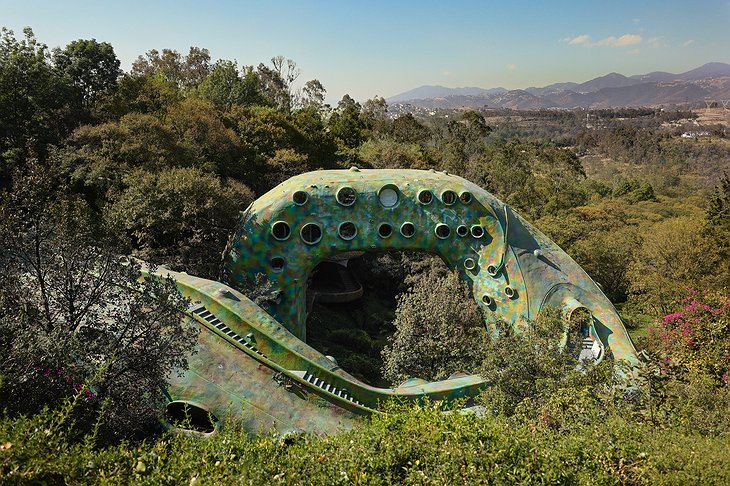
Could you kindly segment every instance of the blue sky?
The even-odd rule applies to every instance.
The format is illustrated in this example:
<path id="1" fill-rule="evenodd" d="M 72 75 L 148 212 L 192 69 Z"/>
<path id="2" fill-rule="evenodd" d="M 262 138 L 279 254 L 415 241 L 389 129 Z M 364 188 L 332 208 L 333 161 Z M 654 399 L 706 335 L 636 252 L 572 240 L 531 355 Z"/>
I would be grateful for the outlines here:
<path id="1" fill-rule="evenodd" d="M 613 71 L 628 75 L 657 71 L 683 72 L 710 61 L 730 62 L 730 0 L 536 1 L 395 1 L 216 1 L 68 1 L 0 0 L 0 24 L 20 34 L 24 26 L 31 26 L 39 40 L 52 47 L 63 46 L 77 38 L 93 38 L 111 43 L 126 70 L 137 56 L 151 49 L 173 48 L 185 53 L 190 45 L 208 48 L 214 59 L 235 59 L 241 64 L 257 65 L 279 54 L 296 61 L 301 70 L 300 81 L 317 78 L 325 85 L 329 101 L 335 101 L 347 93 L 361 101 L 376 95 L 387 97 L 426 84 L 490 87 L 522 88 L 564 81 L 581 82 Z"/>

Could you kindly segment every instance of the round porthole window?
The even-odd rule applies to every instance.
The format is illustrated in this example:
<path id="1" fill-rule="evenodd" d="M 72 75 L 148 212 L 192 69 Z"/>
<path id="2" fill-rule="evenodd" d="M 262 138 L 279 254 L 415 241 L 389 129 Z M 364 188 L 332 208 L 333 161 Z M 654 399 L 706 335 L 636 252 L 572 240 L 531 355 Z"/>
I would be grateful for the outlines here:
<path id="1" fill-rule="evenodd" d="M 354 204 L 356 200 L 357 196 L 356 192 L 353 188 L 349 187 L 343 187 L 337 191 L 336 198 L 338 203 L 344 206 L 350 206 Z"/>
<path id="2" fill-rule="evenodd" d="M 435 233 L 437 237 L 441 239 L 445 239 L 449 237 L 450 235 L 450 231 L 451 231 L 448 225 L 441 223 L 439 223 L 435 228 Z"/>
<path id="3" fill-rule="evenodd" d="M 307 223 L 301 228 L 300 235 L 302 240 L 306 243 L 310 245 L 316 244 L 321 240 L 322 236 L 322 229 L 318 224 L 314 223 Z"/>
<path id="4" fill-rule="evenodd" d="M 476 267 L 476 263 L 474 259 L 472 258 L 466 258 L 464 261 L 464 267 L 468 270 L 474 270 Z"/>
<path id="5" fill-rule="evenodd" d="M 384 207 L 389 208 L 393 207 L 397 205 L 399 200 L 399 193 L 397 187 L 390 185 L 382 187 L 378 194 L 380 202 Z"/>
<path id="6" fill-rule="evenodd" d="M 304 191 L 296 191 L 293 195 L 293 201 L 296 205 L 300 206 L 305 205 L 308 199 L 308 194 Z"/>
<path id="7" fill-rule="evenodd" d="M 507 297 L 511 299 L 515 297 L 516 292 L 515 291 L 512 287 L 508 286 L 506 288 L 505 286 L 504 292 Z"/>
<path id="8" fill-rule="evenodd" d="M 281 272 L 285 266 L 285 262 L 284 258 L 280 257 L 276 256 L 278 257 L 273 257 L 271 260 L 271 266 L 273 271 L 277 272 Z"/>
<path id="9" fill-rule="evenodd" d="M 381 238 L 387 238 L 391 236 L 393 230 L 391 225 L 387 223 L 384 223 L 380 225 L 378 229 L 378 233 Z"/>
<path id="10" fill-rule="evenodd" d="M 429 190 L 422 190 L 418 193 L 417 198 L 419 203 L 423 205 L 427 205 L 431 203 L 433 200 L 433 193 Z"/>
<path id="11" fill-rule="evenodd" d="M 495 277 L 497 274 L 497 268 L 493 265 L 488 265 L 487 268 L 487 272 L 490 276 Z"/>
<path id="12" fill-rule="evenodd" d="M 474 238 L 481 238 L 484 234 L 484 230 L 482 226 L 478 225 L 473 225 L 471 228 L 471 233 Z"/>
<path id="13" fill-rule="evenodd" d="M 488 306 L 491 306 L 492 302 L 492 300 L 488 295 L 484 294 L 482 297 L 482 302 Z"/>
<path id="14" fill-rule="evenodd" d="M 447 190 L 442 193 L 442 198 L 441 196 L 442 202 L 446 205 L 452 205 L 456 202 L 457 198 L 455 191 Z"/>
<path id="15" fill-rule="evenodd" d="M 464 204 L 469 204 L 472 200 L 472 194 L 467 191 L 463 191 L 459 196 L 460 201 Z"/>
<path id="16" fill-rule="evenodd" d="M 344 222 L 339 225 L 338 230 L 338 235 L 344 240 L 348 241 L 353 239 L 357 234 L 357 228 L 353 222 Z"/>
<path id="17" fill-rule="evenodd" d="M 409 222 L 404 222 L 401 226 L 400 231 L 403 236 L 407 238 L 411 238 L 415 233 L 415 227 L 413 223 Z"/>
<path id="18" fill-rule="evenodd" d="M 272 225 L 271 232 L 273 237 L 278 240 L 281 241 L 287 240 L 290 236 L 291 232 L 289 225 L 283 221 L 277 221 Z"/>
<path id="19" fill-rule="evenodd" d="M 467 236 L 469 233 L 469 232 L 468 228 L 464 225 L 459 225 L 456 230 L 458 236 L 463 237 Z"/>

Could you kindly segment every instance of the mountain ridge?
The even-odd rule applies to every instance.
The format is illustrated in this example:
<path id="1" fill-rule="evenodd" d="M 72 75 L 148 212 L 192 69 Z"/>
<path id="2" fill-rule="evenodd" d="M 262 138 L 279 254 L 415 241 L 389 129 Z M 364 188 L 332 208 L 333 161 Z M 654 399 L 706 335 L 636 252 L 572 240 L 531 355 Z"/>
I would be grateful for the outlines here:
<path id="1" fill-rule="evenodd" d="M 443 86 L 422 86 L 388 98 L 387 102 L 393 104 L 403 103 L 426 108 L 497 107 L 520 109 L 561 108 L 607 108 L 623 106 L 643 106 L 665 104 L 678 104 L 701 101 L 708 98 L 725 99 L 730 96 L 730 63 L 711 62 L 685 72 L 676 74 L 660 71 L 630 76 L 614 72 L 580 83 L 570 82 L 554 83 L 549 86 L 510 90 L 503 88 L 484 88 L 474 87 L 450 88 Z"/>

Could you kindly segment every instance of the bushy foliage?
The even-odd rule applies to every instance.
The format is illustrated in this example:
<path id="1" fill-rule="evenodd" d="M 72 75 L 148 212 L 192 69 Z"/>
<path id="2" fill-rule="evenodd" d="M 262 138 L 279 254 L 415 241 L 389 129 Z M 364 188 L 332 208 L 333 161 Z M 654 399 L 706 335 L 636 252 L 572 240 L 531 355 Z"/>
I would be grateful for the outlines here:
<path id="1" fill-rule="evenodd" d="M 681 304 L 677 311 L 666 315 L 663 319 L 650 328 L 648 347 L 664 359 L 668 367 L 677 368 L 686 373 L 696 373 L 709 375 L 724 383 L 728 383 L 730 367 L 730 295 L 725 291 L 707 291 L 701 292 L 690 289 L 686 297 L 681 300 Z"/>
<path id="2" fill-rule="evenodd" d="M 599 366 L 579 363 L 576 356 L 580 338 L 579 332 L 568 333 L 569 341 L 565 346 L 561 346 L 561 338 L 566 329 L 561 311 L 546 307 L 538 317 L 520 330 L 501 322 L 494 323 L 498 334 L 492 335 L 483 345 L 479 372 L 490 384 L 482 399 L 490 413 L 509 415 L 519 414 L 534 417 L 544 414 L 543 420 L 552 420 L 554 427 L 569 426 L 573 421 L 586 419 L 578 416 L 571 417 L 567 413 L 558 418 L 552 408 L 557 407 L 556 401 L 581 399 L 570 407 L 599 406 L 600 398 L 607 393 L 613 381 L 613 363 L 604 363 Z"/>
<path id="3" fill-rule="evenodd" d="M 636 250 L 628 271 L 630 290 L 635 301 L 656 315 L 668 314 L 685 291 L 690 287 L 708 287 L 720 277 L 715 271 L 721 267 L 717 248 L 703 235 L 701 226 L 693 219 L 681 217 L 668 219 L 656 223 L 650 226 L 641 244 Z"/>
<path id="4" fill-rule="evenodd" d="M 391 342 L 383 351 L 383 365 L 384 377 L 394 383 L 411 378 L 421 378 L 429 380 L 443 379 L 458 371 L 471 371 L 481 353 L 481 344 L 485 337 L 485 333 L 482 312 L 470 294 L 468 287 L 456 272 L 446 272 L 437 266 L 432 266 L 429 270 L 418 275 L 410 281 L 413 287 L 410 292 L 400 295 L 394 323 L 396 330 Z"/>
<path id="5" fill-rule="evenodd" d="M 197 169 L 181 168 L 170 170 L 157 174 L 141 170 L 131 172 L 124 180 L 126 188 L 108 209 L 106 217 L 112 226 L 120 229 L 131 239 L 135 252 L 140 258 L 153 262 L 166 263 L 177 269 L 204 276 L 214 276 L 219 273 L 222 252 L 239 211 L 252 202 L 252 194 L 244 188 L 241 193 L 222 184 L 218 179 Z"/>
<path id="6" fill-rule="evenodd" d="M 540 419 L 485 417 L 456 413 L 446 414 L 433 405 L 397 410 L 365 420 L 358 429 L 328 437 L 300 436 L 284 440 L 272 435 L 250 437 L 241 429 L 230 426 L 207 440 L 188 435 L 168 436 L 134 447 L 124 445 L 95 450 L 92 439 L 76 444 L 66 439 L 67 424 L 54 414 L 0 421 L 0 481 L 9 484 L 36 482 L 75 483 L 213 484 L 230 483 L 272 484 L 587 484 L 726 484 L 730 479 L 728 435 L 699 435 L 686 428 L 664 429 L 638 422 L 610 407 L 580 409 L 584 404 L 574 396 L 564 395 L 567 413 L 577 412 L 596 418 L 589 423 L 574 420 L 570 426 L 557 430 Z"/>
<path id="7" fill-rule="evenodd" d="M 4 249 L 0 262 L 0 291 L 3 303 L 0 313 L 0 343 L 1 407 L 11 413 L 36 413 L 42 406 L 56 407 L 63 397 L 78 395 L 74 418 L 81 433 L 98 421 L 102 426 L 100 433 L 107 440 L 129 437 L 155 427 L 159 418 L 167 376 L 173 369 L 184 368 L 198 331 L 181 321 L 188 302 L 179 294 L 173 280 L 151 278 L 140 280 L 140 264 L 111 250 L 87 208 L 79 200 L 53 199 L 47 191 L 49 175 L 36 173 L 35 177 L 19 179 L 25 185 L 3 203 L 0 233 Z"/>

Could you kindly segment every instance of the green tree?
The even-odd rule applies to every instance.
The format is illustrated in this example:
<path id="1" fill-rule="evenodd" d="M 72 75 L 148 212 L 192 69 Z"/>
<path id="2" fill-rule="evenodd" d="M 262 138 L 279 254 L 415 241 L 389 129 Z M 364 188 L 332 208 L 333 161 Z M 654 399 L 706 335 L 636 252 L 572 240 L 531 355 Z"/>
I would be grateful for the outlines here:
<path id="1" fill-rule="evenodd" d="M 108 249 L 95 217 L 83 203 L 53 191 L 55 174 L 43 167 L 32 167 L 29 175 L 16 178 L 16 187 L 1 206 L 0 235 L 4 250 L 0 258 L 0 292 L 4 301 L 0 314 L 0 335 L 13 337 L 0 340 L 0 368 L 3 378 L 2 406 L 12 413 L 38 413 L 43 405 L 58 407 L 63 397 L 81 394 L 79 406 L 73 410 L 78 432 L 88 431 L 98 419 L 102 425 L 101 439 L 116 440 L 146 432 L 158 424 L 162 414 L 167 376 L 174 369 L 184 369 L 197 336 L 197 329 L 182 322 L 187 303 L 171 280 L 150 278 L 140 281 L 140 264 Z"/>
<path id="2" fill-rule="evenodd" d="M 188 54 L 184 56 L 174 49 L 163 49 L 161 53 L 155 49 L 150 50 L 143 56 L 139 56 L 132 66 L 131 74 L 139 76 L 148 76 L 159 75 L 182 89 L 188 89 L 197 86 L 203 81 L 210 71 L 210 55 L 207 49 L 195 47 L 190 47 Z"/>
<path id="3" fill-rule="evenodd" d="M 29 157 L 46 160 L 48 146 L 62 140 L 73 127 L 74 123 L 69 107 L 70 97 L 70 88 L 50 62 L 50 54 L 46 45 L 39 43 L 30 28 L 24 29 L 24 39 L 17 40 L 12 31 L 3 28 L 0 32 L 0 172 L 4 175 L 3 180 L 8 180 L 14 166 L 21 164 Z"/>
<path id="4" fill-rule="evenodd" d="M 302 90 L 303 94 L 301 104 L 303 108 L 312 108 L 318 111 L 323 110 L 326 90 L 320 81 L 316 79 L 313 79 L 306 82 Z"/>
<path id="5" fill-rule="evenodd" d="M 104 42 L 100 43 L 93 39 L 89 40 L 79 39 L 68 44 L 64 49 L 56 48 L 53 53 L 53 63 L 62 76 L 66 76 L 77 94 L 79 100 L 80 108 L 87 109 L 95 103 L 99 96 L 115 88 L 117 84 L 117 80 L 121 73 L 119 61 L 111 44 Z"/>
<path id="6" fill-rule="evenodd" d="M 368 128 L 373 132 L 383 134 L 390 132 L 390 120 L 388 114 L 388 108 L 387 103 L 383 97 L 379 96 L 376 96 L 363 102 L 361 117 Z"/>
<path id="7" fill-rule="evenodd" d="M 294 61 L 290 59 L 284 59 L 283 56 L 277 56 L 271 59 L 272 67 L 269 67 L 262 63 L 258 65 L 256 72 L 260 85 L 261 90 L 268 102 L 282 112 L 289 113 L 296 102 L 292 93 L 292 83 L 296 80 L 299 75 L 299 71 Z"/>
<path id="8" fill-rule="evenodd" d="M 420 143 L 425 144 L 428 140 L 431 134 L 430 130 L 425 126 L 416 120 L 411 113 L 407 113 L 394 119 L 391 126 L 391 132 L 394 138 L 399 142 L 412 143 Z"/>
<path id="9" fill-rule="evenodd" d="M 258 76 L 250 66 L 243 67 L 244 72 L 240 73 L 236 63 L 232 61 L 219 60 L 214 66 L 210 73 L 201 84 L 198 91 L 201 97 L 212 102 L 219 109 L 228 110 L 234 105 L 241 105 L 245 106 L 256 105 L 265 106 L 270 104 L 262 92 Z"/>
<path id="10" fill-rule="evenodd" d="M 135 255 L 149 262 L 164 263 L 174 269 L 184 270 L 192 274 L 215 278 L 219 273 L 222 253 L 240 210 L 244 209 L 253 200 L 253 194 L 245 186 L 237 185 L 238 190 L 222 184 L 216 177 L 193 168 L 173 168 L 157 174 L 138 169 L 129 173 L 124 179 L 125 189 L 108 209 L 105 218 L 113 228 L 117 228 L 131 240 Z"/>
<path id="11" fill-rule="evenodd" d="M 358 150 L 359 158 L 374 168 L 403 169 L 423 169 L 430 168 L 432 164 L 422 146 L 414 143 L 404 143 L 398 142 L 389 138 L 371 138 L 361 144 Z"/>
<path id="12" fill-rule="evenodd" d="M 165 118 L 165 122 L 181 145 L 186 156 L 190 158 L 190 164 L 204 169 L 208 169 L 223 177 L 242 177 L 244 172 L 241 160 L 243 156 L 243 150 L 239 139 L 233 129 L 226 127 L 224 116 L 209 103 L 197 98 L 186 98 L 183 102 L 168 109 Z"/>
<path id="13" fill-rule="evenodd" d="M 360 115 L 361 111 L 361 106 L 346 93 L 338 104 L 337 108 L 331 115 L 328 121 L 328 129 L 338 141 L 338 144 L 345 148 L 350 149 L 357 148 L 364 139 L 364 132 L 366 125 Z"/>
<path id="14" fill-rule="evenodd" d="M 113 92 L 101 95 L 96 110 L 96 117 L 105 121 L 117 121 L 123 116 L 131 113 L 152 114 L 161 114 L 169 107 L 184 99 L 182 93 L 176 85 L 168 81 L 164 77 L 157 75 L 144 75 L 146 76 L 123 74 L 118 81 L 118 87 Z"/>
<path id="15" fill-rule="evenodd" d="M 404 380 L 412 378 L 431 380 L 444 379 L 458 371 L 475 371 L 482 359 L 483 343 L 486 336 L 483 314 L 471 295 L 467 286 L 456 272 L 447 272 L 443 268 L 434 265 L 411 281 L 412 290 L 399 296 L 394 323 L 396 330 L 391 341 L 383 350 L 383 375 L 395 385 Z"/>
<path id="16" fill-rule="evenodd" d="M 474 159 L 485 152 L 486 144 L 486 136 L 491 132 L 491 128 L 486 123 L 482 115 L 474 111 L 466 111 L 459 120 L 450 121 L 447 126 L 447 137 L 443 148 L 444 152 L 443 166 L 451 172 L 461 174 L 467 174 L 467 168 Z"/>
<path id="17" fill-rule="evenodd" d="M 630 291 L 633 299 L 647 311 L 657 316 L 669 314 L 676 305 L 678 300 L 689 288 L 702 289 L 710 287 L 717 282 L 716 269 L 721 268 L 719 259 L 720 255 L 715 245 L 703 234 L 701 226 L 693 219 L 688 217 L 677 217 L 658 222 L 647 228 L 642 242 L 636 252 L 628 273 L 631 284 Z"/>

